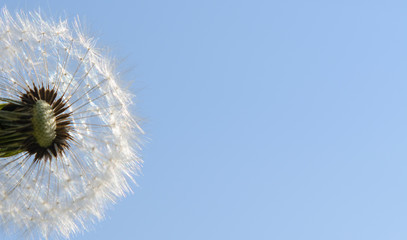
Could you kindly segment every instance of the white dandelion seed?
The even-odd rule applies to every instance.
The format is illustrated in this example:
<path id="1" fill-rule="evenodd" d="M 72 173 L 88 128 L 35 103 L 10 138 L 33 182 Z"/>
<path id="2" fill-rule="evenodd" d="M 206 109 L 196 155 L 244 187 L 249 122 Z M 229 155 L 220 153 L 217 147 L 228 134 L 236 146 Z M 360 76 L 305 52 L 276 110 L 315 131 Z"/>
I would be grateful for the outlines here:
<path id="1" fill-rule="evenodd" d="M 66 20 L 44 20 L 40 13 L 16 14 L 14 18 L 4 7 L 0 17 L 0 220 L 5 231 L 21 234 L 28 238 L 42 237 L 47 238 L 51 236 L 69 238 L 72 234 L 82 230 L 90 223 L 102 218 L 106 207 L 130 190 L 128 182 L 139 169 L 141 162 L 136 153 L 137 138 L 142 132 L 128 109 L 132 96 L 117 85 L 118 76 L 114 69 L 112 61 L 104 56 L 95 46 L 95 41 L 83 34 L 77 20 L 72 29 Z"/>

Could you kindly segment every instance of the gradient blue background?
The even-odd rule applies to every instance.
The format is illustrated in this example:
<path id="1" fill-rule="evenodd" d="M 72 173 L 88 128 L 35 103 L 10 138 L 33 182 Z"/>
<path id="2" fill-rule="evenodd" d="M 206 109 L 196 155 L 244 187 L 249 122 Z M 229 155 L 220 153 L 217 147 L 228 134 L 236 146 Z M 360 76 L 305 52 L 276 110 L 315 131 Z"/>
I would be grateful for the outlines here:
<path id="1" fill-rule="evenodd" d="M 103 46 L 110 46 L 114 55 L 123 60 L 122 69 L 132 69 L 124 77 L 133 83 L 132 91 L 137 94 L 137 110 L 145 120 L 144 127 L 151 141 L 145 146 L 143 176 L 136 177 L 139 184 L 134 193 L 108 210 L 106 219 L 87 232 L 71 238 L 77 240 L 168 240 L 227 240 L 300 240 L 360 240 L 407 239 L 407 1 L 361 1 L 357 0 L 311 1 L 208 0 L 204 1 L 174 0 L 170 1 L 138 0 L 93 1 L 77 0 L 66 1 L 6 0 L 9 10 L 34 10 L 41 7 L 47 15 L 73 18 L 78 14 Z"/>

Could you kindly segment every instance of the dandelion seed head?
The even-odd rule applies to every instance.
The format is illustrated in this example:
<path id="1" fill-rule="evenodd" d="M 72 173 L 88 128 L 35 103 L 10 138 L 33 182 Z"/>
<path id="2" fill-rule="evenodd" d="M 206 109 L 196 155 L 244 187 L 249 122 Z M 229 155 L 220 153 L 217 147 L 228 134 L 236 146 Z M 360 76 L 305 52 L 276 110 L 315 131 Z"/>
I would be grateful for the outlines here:
<path id="1" fill-rule="evenodd" d="M 129 181 L 133 181 L 133 176 L 138 173 L 142 162 L 138 155 L 138 136 L 143 133 L 129 110 L 132 103 L 132 95 L 120 87 L 119 80 L 114 61 L 104 55 L 104 51 L 97 47 L 95 39 L 87 36 L 83 31 L 78 20 L 71 25 L 64 19 L 56 20 L 45 19 L 39 12 L 20 13 L 13 15 L 4 7 L 0 16 L 0 183 L 0 223 L 6 231 L 23 234 L 26 238 L 45 237 L 68 237 L 85 229 L 92 223 L 103 218 L 105 208 L 130 191 Z"/>

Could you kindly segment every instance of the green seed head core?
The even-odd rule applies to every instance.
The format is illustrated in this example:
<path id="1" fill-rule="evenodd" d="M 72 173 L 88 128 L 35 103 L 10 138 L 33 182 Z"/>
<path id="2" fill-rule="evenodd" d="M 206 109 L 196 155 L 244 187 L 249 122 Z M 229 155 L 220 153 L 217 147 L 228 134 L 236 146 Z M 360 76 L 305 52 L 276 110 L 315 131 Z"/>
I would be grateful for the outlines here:
<path id="1" fill-rule="evenodd" d="M 39 88 L 34 85 L 31 87 L 27 86 L 24 92 L 12 99 L 4 98 L 0 97 L 0 159 L 16 155 L 23 152 L 33 158 L 35 162 L 40 160 L 49 161 L 64 153 L 70 147 L 69 142 L 74 140 L 70 132 L 72 129 L 72 112 L 69 110 L 70 104 L 62 98 L 57 96 L 58 94 L 56 89 L 43 86 Z"/>
<path id="2" fill-rule="evenodd" d="M 56 136 L 56 118 L 53 110 L 50 104 L 43 100 L 38 100 L 33 107 L 32 112 L 33 135 L 40 146 L 45 148 L 50 146 L 53 142 Z"/>

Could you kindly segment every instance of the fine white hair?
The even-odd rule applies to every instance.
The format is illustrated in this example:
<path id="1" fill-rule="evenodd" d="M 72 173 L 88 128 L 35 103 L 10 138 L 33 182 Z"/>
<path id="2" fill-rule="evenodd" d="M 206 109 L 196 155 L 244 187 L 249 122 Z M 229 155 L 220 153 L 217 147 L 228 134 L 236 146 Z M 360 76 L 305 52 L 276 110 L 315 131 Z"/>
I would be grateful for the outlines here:
<path id="1" fill-rule="evenodd" d="M 64 19 L 55 20 L 47 19 L 37 12 L 20 12 L 12 15 L 7 9 L 3 7 L 0 18 L 0 98 L 17 99 L 28 87 L 41 86 L 56 89 L 59 97 L 63 97 L 69 106 L 68 110 L 71 114 L 72 126 L 70 145 L 63 153 L 47 161 L 43 160 L 35 161 L 34 157 L 24 152 L 0 159 L 0 220 L 4 231 L 28 238 L 48 237 L 68 238 L 73 234 L 81 231 L 94 222 L 103 218 L 106 207 L 130 191 L 129 181 L 134 181 L 133 176 L 139 172 L 142 162 L 138 154 L 139 148 L 138 139 L 142 132 L 130 110 L 133 95 L 120 87 L 118 74 L 113 60 L 105 56 L 103 50 L 97 48 L 95 40 L 84 34 L 78 20 L 70 24 Z"/>

